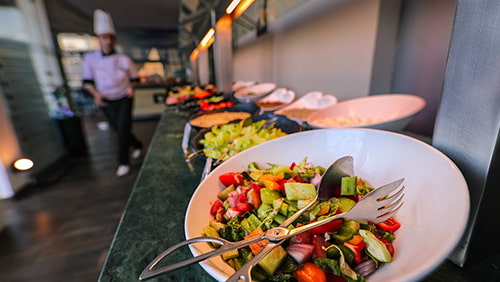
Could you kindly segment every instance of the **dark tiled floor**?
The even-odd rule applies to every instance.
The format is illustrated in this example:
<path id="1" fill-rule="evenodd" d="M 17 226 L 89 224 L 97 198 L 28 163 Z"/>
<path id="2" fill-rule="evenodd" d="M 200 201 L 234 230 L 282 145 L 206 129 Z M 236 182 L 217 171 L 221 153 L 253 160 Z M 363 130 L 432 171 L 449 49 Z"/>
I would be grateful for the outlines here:
<path id="1" fill-rule="evenodd" d="M 123 178 L 116 178 L 116 148 L 113 141 L 115 137 L 111 131 L 101 131 L 97 129 L 97 121 L 103 120 L 99 112 L 84 116 L 84 126 L 87 137 L 88 149 L 88 157 L 74 158 L 63 165 L 70 169 L 58 181 L 49 184 L 27 187 L 16 197 L 8 200 L 1 200 L 7 227 L 0 233 L 0 281 L 96 281 L 123 211 L 141 165 L 142 159 L 132 162 L 132 172 Z M 134 132 L 147 148 L 156 127 L 157 120 L 142 120 L 134 122 Z"/>

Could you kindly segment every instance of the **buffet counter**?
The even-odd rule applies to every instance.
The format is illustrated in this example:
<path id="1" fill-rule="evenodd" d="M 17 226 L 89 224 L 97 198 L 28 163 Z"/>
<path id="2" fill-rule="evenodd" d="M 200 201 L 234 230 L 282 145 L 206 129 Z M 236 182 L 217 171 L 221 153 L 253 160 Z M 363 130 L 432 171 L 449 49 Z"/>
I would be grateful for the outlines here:
<path id="1" fill-rule="evenodd" d="M 154 136 L 120 222 L 98 281 L 137 281 L 142 270 L 158 255 L 166 249 L 184 239 L 184 222 L 185 212 L 192 194 L 199 183 L 204 164 L 204 160 L 196 159 L 187 164 L 184 160 L 184 154 L 181 147 L 184 126 L 189 114 L 168 109 L 163 112 Z M 148 281 L 215 281 L 197 264 L 159 276 Z M 173 257 L 178 261 L 193 257 L 187 247 L 175 253 Z"/>

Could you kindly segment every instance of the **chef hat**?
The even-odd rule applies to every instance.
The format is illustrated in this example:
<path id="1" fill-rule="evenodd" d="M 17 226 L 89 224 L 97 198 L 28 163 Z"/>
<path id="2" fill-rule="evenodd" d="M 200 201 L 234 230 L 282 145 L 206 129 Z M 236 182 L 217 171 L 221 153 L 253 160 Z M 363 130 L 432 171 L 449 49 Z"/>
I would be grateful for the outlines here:
<path id="1" fill-rule="evenodd" d="M 112 19 L 109 13 L 106 13 L 105 11 L 98 9 L 97 8 L 94 12 L 94 30 L 95 34 L 99 35 L 102 34 L 111 34 L 115 35 L 116 34 L 113 23 Z"/>

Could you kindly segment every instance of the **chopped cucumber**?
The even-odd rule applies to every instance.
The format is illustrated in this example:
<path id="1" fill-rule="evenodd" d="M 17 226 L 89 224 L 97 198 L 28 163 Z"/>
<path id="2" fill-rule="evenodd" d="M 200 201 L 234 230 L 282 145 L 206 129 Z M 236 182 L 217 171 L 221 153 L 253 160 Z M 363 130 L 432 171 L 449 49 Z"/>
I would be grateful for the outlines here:
<path id="1" fill-rule="evenodd" d="M 367 230 L 359 229 L 359 233 L 363 238 L 367 246 L 367 252 L 372 256 L 379 261 L 384 262 L 391 262 L 392 260 L 392 256 L 388 250 L 385 244 L 381 241 L 371 232 Z"/>
<path id="2" fill-rule="evenodd" d="M 261 188 L 260 191 L 261 199 L 263 204 L 267 204 L 272 205 L 274 200 L 281 198 L 280 193 L 281 192 L 273 190 L 266 188 Z"/>
<path id="3" fill-rule="evenodd" d="M 356 193 L 356 189 L 357 177 L 355 176 L 351 176 L 349 177 L 342 177 L 341 180 L 341 195 L 347 196 L 348 195 L 355 195 Z"/>
<path id="4" fill-rule="evenodd" d="M 288 182 L 284 184 L 284 186 L 287 200 L 305 200 L 314 198 L 316 195 L 316 188 L 313 184 L 309 183 L 300 183 Z"/>
<path id="5" fill-rule="evenodd" d="M 273 275 L 280 266 L 284 259 L 286 258 L 287 254 L 286 250 L 281 246 L 278 246 L 278 247 L 274 249 L 261 260 L 258 264 L 269 276 Z"/>

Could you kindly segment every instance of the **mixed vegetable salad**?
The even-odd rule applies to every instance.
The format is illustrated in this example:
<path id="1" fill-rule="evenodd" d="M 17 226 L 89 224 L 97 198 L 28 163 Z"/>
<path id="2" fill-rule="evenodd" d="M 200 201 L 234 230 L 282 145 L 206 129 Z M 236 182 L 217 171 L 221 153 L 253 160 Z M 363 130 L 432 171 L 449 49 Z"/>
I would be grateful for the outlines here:
<path id="1" fill-rule="evenodd" d="M 273 250 L 252 269 L 252 279 L 262 281 L 363 281 L 383 263 L 391 263 L 394 253 L 394 248 L 392 243 L 395 239 L 395 232 L 401 225 L 394 217 L 378 224 L 365 223 L 347 219 L 338 219 L 295 236 Z M 247 170 L 240 172 L 231 172 L 218 176 L 223 188 L 209 210 L 214 219 L 203 229 L 204 235 L 222 237 L 230 241 L 238 241 L 261 234 L 268 229 L 276 227 L 315 197 L 317 186 L 325 168 L 313 165 L 305 157 L 302 161 L 288 165 L 269 164 L 268 168 L 261 168 L 255 163 L 248 164 Z M 318 201 L 288 228 L 295 227 L 349 210 L 365 195 L 374 189 L 358 176 L 343 177 L 338 187 L 332 187 L 335 196 L 326 201 Z M 265 247 L 266 241 L 260 241 L 249 246 L 222 254 L 222 259 L 232 267 L 237 270 Z"/>

